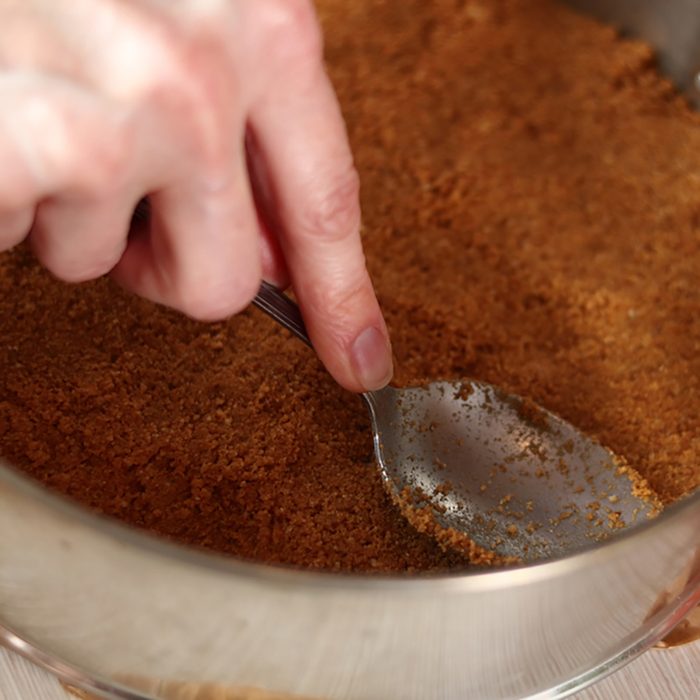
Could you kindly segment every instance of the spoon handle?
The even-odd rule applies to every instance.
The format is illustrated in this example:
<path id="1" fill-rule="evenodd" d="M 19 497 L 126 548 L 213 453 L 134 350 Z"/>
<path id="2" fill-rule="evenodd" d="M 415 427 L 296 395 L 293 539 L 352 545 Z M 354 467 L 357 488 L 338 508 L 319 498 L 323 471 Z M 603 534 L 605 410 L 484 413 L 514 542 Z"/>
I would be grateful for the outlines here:
<path id="1" fill-rule="evenodd" d="M 294 334 L 298 338 L 312 348 L 314 348 L 308 336 L 304 322 L 298 305 L 276 287 L 263 281 L 259 290 L 252 303 Z M 367 391 L 360 394 L 369 408 L 373 424 L 376 428 L 376 398 L 377 392 Z M 382 391 L 387 392 L 388 388 Z"/>
<path id="2" fill-rule="evenodd" d="M 296 303 L 275 287 L 267 282 L 263 281 L 259 290 L 252 303 L 272 318 L 290 331 L 309 346 L 312 347 L 300 310 Z"/>
<path id="3" fill-rule="evenodd" d="M 263 281 L 259 290 L 252 302 L 256 306 L 294 334 L 298 338 L 312 348 L 312 344 L 308 336 L 302 316 L 297 304 L 282 292 L 272 285 Z M 150 216 L 150 206 L 148 201 L 145 197 L 139 203 L 131 220 L 135 223 L 146 223 Z"/>

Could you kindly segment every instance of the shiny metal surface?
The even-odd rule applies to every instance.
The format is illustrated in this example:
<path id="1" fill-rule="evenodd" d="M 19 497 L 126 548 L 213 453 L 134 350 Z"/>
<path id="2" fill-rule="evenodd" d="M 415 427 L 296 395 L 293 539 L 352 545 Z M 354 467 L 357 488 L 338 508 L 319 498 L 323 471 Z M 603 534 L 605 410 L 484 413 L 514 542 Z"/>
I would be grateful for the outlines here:
<path id="1" fill-rule="evenodd" d="M 254 687 L 331 700 L 446 700 L 562 697 L 620 666 L 663 637 L 700 599 L 700 494 L 696 494 L 650 521 L 574 556 L 511 570 L 427 579 L 367 578 L 291 571 L 228 560 L 177 547 L 91 515 L 36 486 L 6 467 L 0 469 L 0 641 L 78 685 L 122 698 L 147 698 L 156 678 L 218 684 L 231 688 Z M 697 45 L 684 36 L 700 23 L 700 12 L 694 0 L 579 1 L 580 6 L 619 10 L 616 19 L 636 21 L 635 8 L 653 18 L 646 28 L 670 26 L 670 43 L 657 38 L 660 47 L 671 46 L 691 68 Z M 680 22 L 668 25 L 670 14 L 680 14 Z"/>
<path id="2" fill-rule="evenodd" d="M 697 0 L 562 0 L 576 9 L 593 15 L 616 26 L 629 35 L 643 38 L 656 48 L 660 68 L 688 97 L 695 105 L 700 105 L 700 83 L 698 77 L 700 70 L 700 14 Z"/>
<path id="3" fill-rule="evenodd" d="M 387 388 L 362 395 L 370 411 L 376 459 L 385 485 L 395 500 L 402 504 L 405 517 L 418 525 L 427 507 L 433 519 L 444 528 L 459 532 L 484 549 L 514 559 L 529 561 L 558 557 L 588 546 L 656 514 L 656 506 L 635 494 L 635 485 L 613 454 L 560 418 L 486 384 L 474 381 L 466 383 L 435 382 L 425 387 Z M 306 344 L 311 345 L 299 308 L 293 301 L 265 281 L 252 302 Z"/>
<path id="4" fill-rule="evenodd" d="M 472 381 L 468 383 L 437 382 L 422 388 L 394 389 L 390 387 L 370 395 L 376 434 L 377 455 L 385 480 L 397 495 L 406 490 L 418 496 L 416 508 L 430 507 L 433 519 L 443 526 L 465 534 L 479 546 L 503 556 L 530 561 L 558 557 L 582 549 L 648 519 L 657 509 L 635 494 L 634 484 L 611 452 L 554 415 L 534 407 L 487 384 Z"/>
<path id="5" fill-rule="evenodd" d="M 420 580 L 321 575 L 242 563 L 179 548 L 85 513 L 4 470 L 0 476 L 0 613 L 5 643 L 25 654 L 39 648 L 55 670 L 78 684 L 89 685 L 87 678 L 101 678 L 102 688 L 122 682 L 134 692 L 120 697 L 144 697 L 135 691 L 150 679 L 166 679 L 283 691 L 313 698 L 406 699 L 558 697 L 625 662 L 664 635 L 700 597 L 700 497 L 696 496 L 643 525 L 580 555 L 519 569 Z M 660 595 L 675 586 L 678 593 L 659 607 Z"/>

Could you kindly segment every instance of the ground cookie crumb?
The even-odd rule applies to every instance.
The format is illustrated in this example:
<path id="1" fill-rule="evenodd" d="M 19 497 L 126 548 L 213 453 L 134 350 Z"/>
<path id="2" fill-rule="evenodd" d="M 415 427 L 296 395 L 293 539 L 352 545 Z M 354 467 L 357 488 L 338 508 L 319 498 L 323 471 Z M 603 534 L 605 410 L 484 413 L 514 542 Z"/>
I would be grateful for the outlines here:
<path id="1" fill-rule="evenodd" d="M 666 504 L 700 485 L 700 120 L 654 71 L 649 48 L 546 0 L 386 0 L 320 0 L 329 70 L 340 97 L 362 181 L 363 233 L 368 263 L 392 333 L 400 384 L 426 379 L 476 377 L 547 407 L 624 457 Z M 410 527 L 385 493 L 374 465 L 367 416 L 360 400 L 335 386 L 309 351 L 254 310 L 219 325 L 198 324 L 122 292 L 108 281 L 66 287 L 38 268 L 24 248 L 0 257 L 0 454 L 47 485 L 96 510 L 177 541 L 249 559 L 327 570 L 378 572 L 442 571 L 466 566 L 470 556 L 444 552 L 430 537 Z M 606 517 L 614 530 L 615 515 L 591 509 L 589 518 Z"/>

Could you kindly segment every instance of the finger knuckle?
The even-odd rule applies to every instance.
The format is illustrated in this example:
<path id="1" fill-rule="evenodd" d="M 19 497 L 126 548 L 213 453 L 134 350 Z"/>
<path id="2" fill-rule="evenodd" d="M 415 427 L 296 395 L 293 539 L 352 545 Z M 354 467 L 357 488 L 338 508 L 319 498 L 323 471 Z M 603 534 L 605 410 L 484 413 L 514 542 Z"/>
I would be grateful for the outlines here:
<path id="1" fill-rule="evenodd" d="M 39 256 L 42 263 L 53 275 L 64 282 L 73 283 L 79 283 L 96 279 L 110 272 L 118 261 L 119 257 L 109 253 L 98 253 L 88 258 L 58 255 L 49 252 Z"/>
<path id="2" fill-rule="evenodd" d="M 30 239 L 36 255 L 42 265 L 58 278 L 68 283 L 78 283 L 98 278 L 110 272 L 118 262 L 122 255 L 126 246 L 126 232 L 120 232 L 117 228 L 112 232 L 94 232 L 98 235 L 91 235 L 94 227 L 90 225 L 90 219 L 83 220 L 79 234 L 67 240 L 61 234 L 66 232 L 67 220 L 62 218 L 61 206 L 48 202 L 39 207 L 34 225 L 31 230 Z"/>
<path id="3" fill-rule="evenodd" d="M 300 227 L 302 234 L 322 241 L 337 242 L 359 235 L 360 221 L 359 188 L 359 177 L 354 167 L 350 166 L 332 182 L 328 183 L 325 189 L 311 201 L 301 216 Z"/>
<path id="4" fill-rule="evenodd" d="M 240 103 L 231 97 L 239 92 L 240 81 L 230 27 L 235 25 L 235 15 L 230 0 L 209 0 L 205 2 L 180 2 L 177 11 L 165 9 L 149 12 L 133 10 L 132 31 L 121 32 L 117 58 L 113 59 L 111 70 L 116 77 L 111 92 L 125 95 L 140 107 L 138 114 L 147 114 L 163 127 L 164 133 L 181 144 L 181 152 L 217 170 L 232 158 L 238 121 L 244 120 Z M 138 64 L 139 70 L 126 73 L 123 66 Z"/>
<path id="5" fill-rule="evenodd" d="M 82 153 L 87 162 L 79 164 L 78 173 L 83 176 L 83 193 L 90 198 L 105 201 L 124 192 L 129 186 L 131 160 L 132 156 L 131 141 L 126 130 L 122 129 L 114 129 L 105 133 L 103 137 L 93 143 L 89 153 Z M 83 145 L 82 151 L 86 150 Z M 79 134 L 76 139 L 80 139 Z"/>
<path id="6" fill-rule="evenodd" d="M 27 209 L 19 210 L 3 210 L 0 206 L 0 251 L 8 250 L 12 248 L 23 240 L 29 232 L 33 218 L 33 211 Z"/>
<path id="7" fill-rule="evenodd" d="M 205 283 L 193 281 L 182 283 L 179 290 L 177 307 L 184 313 L 192 318 L 202 321 L 216 321 L 223 320 L 241 311 L 249 305 L 258 290 L 259 282 L 259 276 L 243 272 L 239 275 L 227 277 L 218 281 L 209 281 Z"/>
<path id="8" fill-rule="evenodd" d="M 303 60 L 313 62 L 320 62 L 323 51 L 322 32 L 312 2 L 308 0 L 264 0 L 259 4 L 258 19 L 262 24 L 265 48 L 272 56 L 284 62 Z"/>
<path id="9" fill-rule="evenodd" d="M 230 95 L 237 92 L 239 79 L 236 70 L 225 49 L 215 35 L 204 28 L 199 34 L 189 36 L 172 49 L 165 89 L 156 94 L 155 99 L 164 103 L 164 111 L 191 153 L 208 169 L 216 173 L 226 169 L 234 156 L 238 144 L 236 135 L 244 120 L 240 106 L 237 102 L 230 99 Z"/>
<path id="10" fill-rule="evenodd" d="M 79 283 L 97 279 L 110 272 L 116 263 L 116 261 L 111 259 L 107 262 L 102 260 L 91 261 L 87 264 L 83 265 L 67 265 L 61 268 L 60 272 L 53 271 L 55 275 L 64 281 L 70 283 Z"/>
<path id="11" fill-rule="evenodd" d="M 349 334 L 353 329 L 348 327 L 348 320 L 356 318 L 359 310 L 367 306 L 367 291 L 369 287 L 368 277 L 362 256 L 355 265 L 339 270 L 337 275 L 331 273 L 330 282 L 328 276 L 307 288 L 305 297 L 312 313 L 317 317 L 325 319 L 326 326 L 329 334 L 337 337 L 341 345 L 350 340 Z"/>
<path id="12" fill-rule="evenodd" d="M 147 10 L 136 3 L 118 2 L 120 9 L 112 8 L 111 12 L 115 17 L 112 40 L 109 51 L 99 60 L 100 78 L 109 93 L 124 98 L 131 98 L 158 91 L 172 78 L 181 43 L 180 22 L 175 21 L 176 13 Z"/>

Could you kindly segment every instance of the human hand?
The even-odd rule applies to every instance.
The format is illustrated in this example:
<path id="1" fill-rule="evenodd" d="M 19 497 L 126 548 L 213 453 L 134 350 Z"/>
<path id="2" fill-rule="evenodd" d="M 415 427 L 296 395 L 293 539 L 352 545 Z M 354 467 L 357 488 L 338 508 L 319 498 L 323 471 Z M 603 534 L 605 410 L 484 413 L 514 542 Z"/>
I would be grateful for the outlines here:
<path id="1" fill-rule="evenodd" d="M 61 280 L 82 281 L 110 273 L 129 290 L 203 320 L 222 319 L 248 306 L 263 277 L 281 286 L 291 280 L 315 348 L 331 374 L 346 388 L 357 391 L 382 387 L 391 377 L 391 354 L 386 328 L 365 266 L 359 233 L 358 182 L 337 100 L 323 68 L 321 34 L 310 0 L 0 0 L 0 249 L 8 249 L 28 236 L 39 260 Z M 134 206 L 148 194 L 152 214 L 148 228 L 128 232 Z"/>

